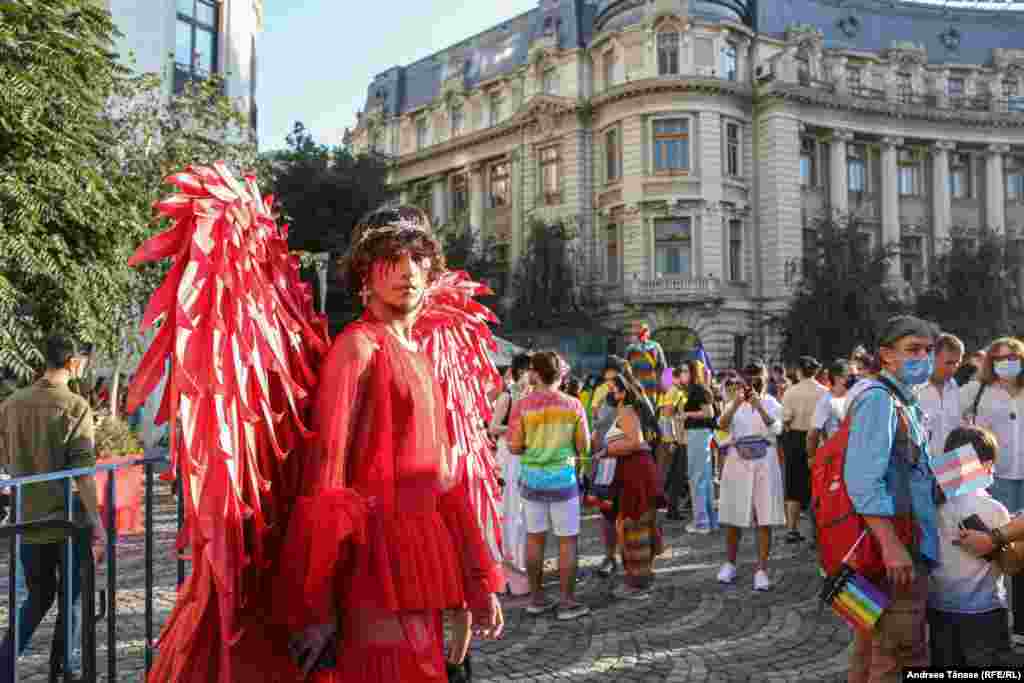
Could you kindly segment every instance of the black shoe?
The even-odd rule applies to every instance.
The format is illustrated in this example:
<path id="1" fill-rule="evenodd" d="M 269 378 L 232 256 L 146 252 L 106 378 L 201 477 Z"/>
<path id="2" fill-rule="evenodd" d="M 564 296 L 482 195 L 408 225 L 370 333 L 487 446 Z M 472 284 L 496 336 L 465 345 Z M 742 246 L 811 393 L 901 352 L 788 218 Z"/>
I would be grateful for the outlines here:
<path id="1" fill-rule="evenodd" d="M 617 564 L 615 560 L 611 558 L 605 558 L 596 571 L 599 576 L 603 578 L 608 578 L 616 572 Z"/>
<path id="2" fill-rule="evenodd" d="M 793 530 L 788 532 L 785 538 L 785 543 L 789 544 L 793 544 L 798 543 L 806 539 L 804 537 L 799 531 Z"/>
<path id="3" fill-rule="evenodd" d="M 684 519 L 681 513 L 678 509 L 669 509 L 666 515 L 666 519 L 673 521 L 680 521 Z"/>

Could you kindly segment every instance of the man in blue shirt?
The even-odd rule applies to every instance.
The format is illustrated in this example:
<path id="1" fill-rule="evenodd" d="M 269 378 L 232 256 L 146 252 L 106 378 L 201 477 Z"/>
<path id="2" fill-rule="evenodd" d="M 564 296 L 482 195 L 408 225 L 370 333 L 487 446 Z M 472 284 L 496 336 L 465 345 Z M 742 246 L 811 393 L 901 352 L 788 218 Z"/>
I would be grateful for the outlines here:
<path id="1" fill-rule="evenodd" d="M 933 371 L 935 327 L 926 321 L 910 316 L 898 316 L 887 321 L 879 340 L 880 377 L 861 391 L 850 409 L 853 414 L 845 466 L 845 482 L 856 511 L 861 514 L 880 547 L 886 573 L 883 587 L 892 600 L 870 637 L 856 633 L 849 678 L 850 682 L 900 681 L 902 667 L 929 665 L 926 616 L 929 569 L 938 562 L 937 508 L 934 496 L 936 481 L 929 462 L 923 415 L 911 388 L 928 381 Z M 909 545 L 900 539 L 893 520 L 910 517 L 917 532 Z M 896 400 L 905 407 L 907 434 L 899 426 Z"/>

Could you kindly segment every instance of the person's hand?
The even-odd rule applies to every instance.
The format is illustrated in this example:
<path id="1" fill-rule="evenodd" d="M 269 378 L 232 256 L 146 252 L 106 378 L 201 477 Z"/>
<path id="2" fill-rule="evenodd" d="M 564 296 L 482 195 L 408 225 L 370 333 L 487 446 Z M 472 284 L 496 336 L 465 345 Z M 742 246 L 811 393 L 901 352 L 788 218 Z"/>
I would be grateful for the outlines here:
<path id="1" fill-rule="evenodd" d="M 337 627 L 335 623 L 329 623 L 309 626 L 300 634 L 293 635 L 289 644 L 289 654 L 302 670 L 304 678 L 308 677 L 328 647 L 333 647 L 337 633 Z"/>
<path id="2" fill-rule="evenodd" d="M 106 557 L 106 548 L 108 540 L 108 535 L 106 529 L 97 518 L 93 523 L 92 529 L 93 533 L 93 537 L 92 552 L 95 564 L 99 564 L 103 563 Z"/>
<path id="3" fill-rule="evenodd" d="M 484 639 L 498 639 L 504 631 L 504 619 L 501 604 L 496 594 L 490 594 L 489 603 L 485 609 L 474 610 L 472 617 L 474 635 Z"/>
<path id="4" fill-rule="evenodd" d="M 915 580 L 915 572 L 912 560 L 905 546 L 898 542 L 881 543 L 882 554 L 887 576 L 894 587 L 901 588 L 909 588 Z"/>
<path id="5" fill-rule="evenodd" d="M 452 635 L 448 650 L 447 663 L 454 665 L 459 665 L 464 661 L 469 649 L 472 636 L 470 630 L 472 622 L 472 612 L 468 609 L 452 610 L 450 621 Z"/>
<path id="6" fill-rule="evenodd" d="M 961 526 L 959 533 L 959 537 L 955 543 L 975 556 L 982 557 L 990 554 L 995 549 L 991 535 L 979 531 L 967 529 Z"/>

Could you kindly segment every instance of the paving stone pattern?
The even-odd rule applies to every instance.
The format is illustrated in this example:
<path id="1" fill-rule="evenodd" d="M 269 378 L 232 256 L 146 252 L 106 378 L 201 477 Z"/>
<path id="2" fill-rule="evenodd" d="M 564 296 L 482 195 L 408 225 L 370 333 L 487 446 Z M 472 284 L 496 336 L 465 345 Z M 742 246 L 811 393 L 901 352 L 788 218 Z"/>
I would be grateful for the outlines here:
<path id="1" fill-rule="evenodd" d="M 683 522 L 664 522 L 668 552 L 656 561 L 657 579 L 652 598 L 642 601 L 615 599 L 609 594 L 616 581 L 601 580 L 592 572 L 603 557 L 597 516 L 585 517 L 580 546 L 582 568 L 592 576 L 579 589 L 579 598 L 591 607 L 593 615 L 573 622 L 558 622 L 553 616 L 533 617 L 524 612 L 525 599 L 505 599 L 507 634 L 498 642 L 474 643 L 473 654 L 476 681 L 654 681 L 672 683 L 687 681 L 845 681 L 850 631 L 827 610 L 819 610 L 815 596 L 820 584 L 811 551 L 804 545 L 775 544 L 771 568 L 777 586 L 768 594 L 752 591 L 754 548 L 752 534 L 743 539 L 738 580 L 732 587 L 719 586 L 715 578 L 725 554 L 722 533 L 705 536 L 685 534 Z M 145 647 L 143 537 L 122 537 L 118 550 L 117 681 L 139 681 L 143 675 Z M 173 604 L 176 582 L 174 501 L 166 485 L 160 482 L 155 503 L 155 584 L 154 605 L 157 635 Z M 45 683 L 53 615 L 43 622 L 21 662 L 20 680 Z M 8 580 L 6 550 L 0 548 L 0 626 L 6 633 Z M 109 680 L 107 665 L 107 620 L 97 625 L 99 680 Z M 557 593 L 556 544 L 548 542 L 547 586 L 553 598 Z M 101 566 L 97 579 L 100 588 L 106 585 L 106 568 Z"/>

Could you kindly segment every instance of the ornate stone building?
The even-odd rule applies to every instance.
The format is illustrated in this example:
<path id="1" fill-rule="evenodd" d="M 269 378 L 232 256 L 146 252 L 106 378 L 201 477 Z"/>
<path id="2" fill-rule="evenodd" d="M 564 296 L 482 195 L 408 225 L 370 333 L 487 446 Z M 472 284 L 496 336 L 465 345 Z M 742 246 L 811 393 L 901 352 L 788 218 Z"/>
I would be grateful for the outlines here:
<path id="1" fill-rule="evenodd" d="M 719 367 L 777 353 L 780 340 L 767 321 L 784 308 L 803 258 L 815 248 L 814 219 L 833 212 L 858 214 L 868 244 L 902 244 L 890 278 L 902 290 L 919 282 L 951 237 L 987 226 L 1024 235 L 1024 13 L 864 0 L 789 0 L 746 4 L 741 0 L 540 0 L 537 8 L 414 64 L 390 69 L 374 78 L 352 139 L 356 148 L 393 156 L 392 182 L 406 199 L 419 198 L 441 222 L 464 210 L 472 226 L 497 241 L 510 264 L 522 253 L 529 219 L 566 219 L 576 226 L 593 287 L 603 295 L 602 317 L 622 335 L 611 344 L 620 347 L 633 319 L 647 318 L 672 357 L 681 358 L 699 338 Z"/>

